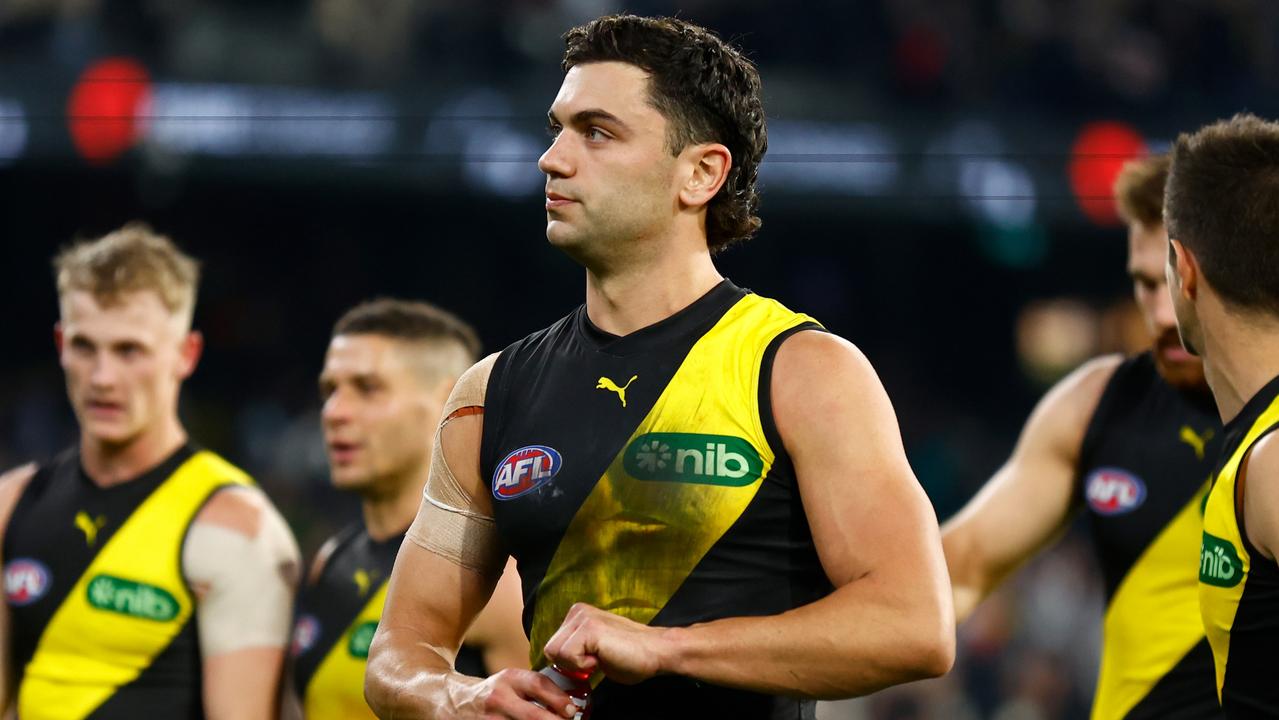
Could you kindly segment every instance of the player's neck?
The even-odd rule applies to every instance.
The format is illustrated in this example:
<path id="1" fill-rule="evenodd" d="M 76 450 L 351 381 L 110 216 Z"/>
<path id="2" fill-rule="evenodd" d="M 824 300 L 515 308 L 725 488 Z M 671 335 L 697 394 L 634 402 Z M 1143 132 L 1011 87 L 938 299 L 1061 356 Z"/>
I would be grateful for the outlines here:
<path id="1" fill-rule="evenodd" d="M 631 263 L 616 271 L 605 273 L 587 269 L 586 302 L 588 317 L 595 326 L 611 334 L 623 336 L 663 320 L 687 307 L 710 290 L 723 279 L 714 265 L 704 245 L 699 248 L 684 250 L 675 247 L 670 252 L 656 254 L 642 262 Z"/>
<path id="2" fill-rule="evenodd" d="M 419 507 L 429 462 L 418 472 L 411 473 L 412 477 L 388 484 L 396 489 L 391 492 L 365 495 L 362 500 L 362 514 L 366 529 L 372 539 L 381 542 L 404 533 L 413 522 Z"/>
<path id="3" fill-rule="evenodd" d="M 1222 309 L 1215 322 L 1204 323 L 1204 338 L 1205 374 L 1214 396 L 1223 422 L 1228 422 L 1236 416 L 1247 402 L 1279 373 L 1279 319 L 1267 315 L 1253 314 L 1242 315 Z"/>
<path id="4" fill-rule="evenodd" d="M 187 434 L 176 417 L 164 422 L 158 423 L 127 443 L 119 444 L 101 442 L 82 433 L 80 443 L 82 466 L 89 477 L 98 487 L 107 487 L 121 484 L 135 479 L 157 466 L 187 442 Z"/>

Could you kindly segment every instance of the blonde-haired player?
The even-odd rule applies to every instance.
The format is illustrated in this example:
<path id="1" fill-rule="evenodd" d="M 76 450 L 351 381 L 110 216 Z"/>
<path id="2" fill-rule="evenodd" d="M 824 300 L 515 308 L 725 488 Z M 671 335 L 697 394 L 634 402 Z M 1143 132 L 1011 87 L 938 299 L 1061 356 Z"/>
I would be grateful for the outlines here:
<path id="1" fill-rule="evenodd" d="M 197 262 L 142 224 L 130 224 L 102 238 L 73 245 L 55 259 L 60 311 L 55 340 L 80 432 L 79 443 L 47 463 L 13 469 L 0 480 L 0 541 L 3 545 L 6 602 L 0 608 L 0 708 L 13 708 L 25 720 L 63 720 L 153 717 L 249 720 L 274 716 L 298 561 L 297 545 L 277 512 L 244 472 L 190 441 L 177 413 L 180 384 L 193 373 L 202 350 L 202 336 L 190 330 L 199 274 Z"/>

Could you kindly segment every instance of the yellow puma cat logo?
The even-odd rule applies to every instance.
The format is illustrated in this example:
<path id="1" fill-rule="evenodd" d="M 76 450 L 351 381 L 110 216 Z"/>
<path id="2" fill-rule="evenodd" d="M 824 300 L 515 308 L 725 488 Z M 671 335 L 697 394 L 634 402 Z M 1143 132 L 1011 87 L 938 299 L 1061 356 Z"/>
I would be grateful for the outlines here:
<path id="1" fill-rule="evenodd" d="M 353 580 L 358 587 L 360 596 L 364 596 L 368 593 L 371 583 L 371 579 L 369 573 L 363 569 L 357 569 L 353 576 Z"/>
<path id="2" fill-rule="evenodd" d="M 1188 425 L 1183 425 L 1180 430 L 1179 439 L 1191 446 L 1195 453 L 1197 458 L 1201 460 L 1204 459 L 1204 453 L 1205 445 L 1214 435 L 1213 429 L 1206 429 L 1202 435 L 1198 434 L 1195 430 Z"/>
<path id="3" fill-rule="evenodd" d="M 74 519 L 74 525 L 84 533 L 87 545 L 91 548 L 95 546 L 98 531 L 106 524 L 107 518 L 102 515 L 93 518 L 87 513 L 83 511 L 78 511 Z"/>
<path id="4" fill-rule="evenodd" d="M 634 374 L 625 385 L 619 387 L 615 382 L 608 378 L 601 376 L 598 381 L 596 389 L 604 389 L 618 394 L 622 405 L 625 409 L 626 405 L 625 391 L 629 386 L 638 376 Z"/>

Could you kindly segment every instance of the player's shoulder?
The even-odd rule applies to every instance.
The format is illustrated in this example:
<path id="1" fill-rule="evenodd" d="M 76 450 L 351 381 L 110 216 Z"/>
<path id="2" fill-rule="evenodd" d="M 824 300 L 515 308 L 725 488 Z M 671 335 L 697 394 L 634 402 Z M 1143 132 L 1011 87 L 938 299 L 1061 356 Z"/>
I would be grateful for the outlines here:
<path id="1" fill-rule="evenodd" d="M 1027 422 L 1019 447 L 1040 448 L 1052 448 L 1075 461 L 1080 448 L 1101 405 L 1103 395 L 1118 371 L 1126 361 L 1124 355 L 1114 354 L 1097 357 L 1085 362 L 1060 380 L 1041 398 Z"/>
<path id="2" fill-rule="evenodd" d="M 328 564 L 340 549 L 364 531 L 363 524 L 358 522 L 352 524 L 326 539 L 316 553 L 308 569 L 306 579 L 307 585 L 313 585 L 318 582 Z"/>
<path id="3" fill-rule="evenodd" d="M 1270 491 L 1279 496 L 1279 428 L 1268 432 L 1255 442 L 1248 453 L 1247 461 L 1247 473 L 1250 478 L 1265 478 L 1264 483 Z M 1249 488 L 1254 484 L 1250 480 Z"/>
<path id="4" fill-rule="evenodd" d="M 446 408 L 450 414 L 458 408 L 470 406 L 481 407 L 485 404 L 485 398 L 490 377 L 500 353 L 493 353 L 478 361 L 459 376 L 450 394 Z"/>
<path id="5" fill-rule="evenodd" d="M 795 376 L 795 378 L 821 381 L 835 373 L 850 373 L 852 377 L 875 377 L 875 372 L 866 356 L 853 342 L 818 327 L 803 327 L 783 339 L 778 347 L 774 362 L 774 378 Z"/>
<path id="6" fill-rule="evenodd" d="M 1056 386 L 1071 389 L 1103 389 L 1125 365 L 1131 366 L 1139 356 L 1130 357 L 1117 353 L 1095 357 L 1086 361 L 1059 381 Z"/>
<path id="7" fill-rule="evenodd" d="M 39 467 L 36 463 L 31 462 L 14 468 L 0 474 L 0 535 L 2 535 L 12 511 L 28 484 L 38 471 Z"/>
<path id="8" fill-rule="evenodd" d="M 1240 471 L 1245 483 L 1245 502 L 1246 530 L 1250 542 L 1272 560 L 1279 556 L 1279 431 L 1272 430 L 1256 441 L 1249 450 Z"/>
<path id="9" fill-rule="evenodd" d="M 195 518 L 196 523 L 220 526 L 251 537 L 257 535 L 265 515 L 274 512 L 274 508 L 261 490 L 255 487 L 235 485 L 230 485 L 215 492 L 203 505 Z"/>
<path id="10" fill-rule="evenodd" d="M 39 465 L 33 461 L 13 468 L 0 473 L 0 495 L 5 495 L 13 493 L 19 493 L 39 470 Z"/>

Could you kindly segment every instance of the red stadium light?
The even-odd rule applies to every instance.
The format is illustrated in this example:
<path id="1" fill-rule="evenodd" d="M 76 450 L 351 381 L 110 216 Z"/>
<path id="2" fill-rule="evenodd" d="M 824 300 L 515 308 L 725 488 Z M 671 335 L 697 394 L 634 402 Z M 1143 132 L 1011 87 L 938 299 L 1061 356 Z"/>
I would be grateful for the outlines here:
<path id="1" fill-rule="evenodd" d="M 1112 227 L 1120 224 L 1113 196 L 1113 185 L 1124 163 L 1129 160 L 1149 153 L 1147 145 L 1140 133 L 1128 124 L 1110 121 L 1088 123 L 1081 130 L 1072 147 L 1068 169 L 1071 189 L 1082 212 L 1093 222 L 1104 227 Z"/>
<path id="2" fill-rule="evenodd" d="M 69 131 L 74 144 L 80 155 L 93 164 L 105 164 L 114 160 L 131 147 L 139 135 L 139 119 L 150 97 L 150 78 L 144 67 L 135 60 L 127 58 L 107 58 L 91 64 L 83 73 L 72 89 L 67 106 Z"/>

